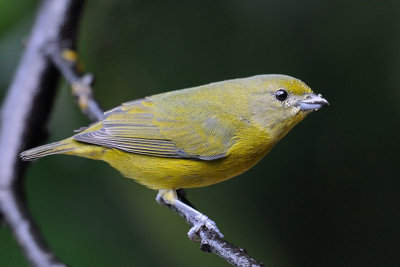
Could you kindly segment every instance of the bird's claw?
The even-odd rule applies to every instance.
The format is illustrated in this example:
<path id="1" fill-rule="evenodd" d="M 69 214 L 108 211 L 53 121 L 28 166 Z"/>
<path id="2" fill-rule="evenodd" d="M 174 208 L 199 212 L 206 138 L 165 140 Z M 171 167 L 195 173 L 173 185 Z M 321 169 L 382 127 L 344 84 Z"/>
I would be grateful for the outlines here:
<path id="1" fill-rule="evenodd" d="M 217 227 L 215 222 L 210 219 L 206 216 L 202 214 L 203 215 L 200 215 L 196 216 L 196 224 L 189 230 L 188 235 L 189 239 L 193 241 L 194 242 L 200 242 L 202 239 L 199 234 L 200 229 L 203 227 L 213 232 L 219 236 L 220 238 L 224 237 Z"/>

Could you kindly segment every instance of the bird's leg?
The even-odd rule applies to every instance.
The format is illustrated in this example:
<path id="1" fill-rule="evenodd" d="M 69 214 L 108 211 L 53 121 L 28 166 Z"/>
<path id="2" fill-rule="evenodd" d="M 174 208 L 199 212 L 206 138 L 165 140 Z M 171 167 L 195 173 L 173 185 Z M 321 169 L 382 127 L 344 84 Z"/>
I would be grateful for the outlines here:
<path id="1" fill-rule="evenodd" d="M 177 197 L 180 201 L 181 201 L 194 209 L 196 209 L 196 208 L 186 197 L 186 191 L 183 189 L 178 189 L 177 191 L 176 189 Z"/>
<path id="2" fill-rule="evenodd" d="M 171 189 L 166 190 L 159 190 L 159 192 L 156 199 L 161 205 L 165 205 L 178 212 L 192 227 L 187 234 L 192 241 L 197 242 L 201 241 L 199 234 L 200 228 L 204 227 L 209 230 L 215 232 L 219 237 L 223 238 L 222 234 L 217 227 L 214 221 L 210 220 L 207 216 L 201 213 L 195 209 L 186 204 L 182 201 L 178 199 L 176 191 Z"/>

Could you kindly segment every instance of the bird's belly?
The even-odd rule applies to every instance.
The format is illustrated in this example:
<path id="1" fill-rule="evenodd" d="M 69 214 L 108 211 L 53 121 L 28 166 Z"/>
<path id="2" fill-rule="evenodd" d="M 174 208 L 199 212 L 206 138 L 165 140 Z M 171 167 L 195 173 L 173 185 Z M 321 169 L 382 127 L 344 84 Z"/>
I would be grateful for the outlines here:
<path id="1" fill-rule="evenodd" d="M 153 189 L 171 189 L 186 188 L 201 187 L 221 182 L 238 175 L 251 167 L 259 161 L 266 152 L 260 151 L 259 155 L 253 155 L 250 157 L 242 157 L 240 158 L 236 155 L 231 155 L 221 159 L 209 161 L 199 160 L 183 159 L 167 158 L 150 156 L 128 153 L 118 150 L 112 149 L 104 155 L 103 159 L 119 171 L 126 177 L 134 179 L 139 183 Z"/>

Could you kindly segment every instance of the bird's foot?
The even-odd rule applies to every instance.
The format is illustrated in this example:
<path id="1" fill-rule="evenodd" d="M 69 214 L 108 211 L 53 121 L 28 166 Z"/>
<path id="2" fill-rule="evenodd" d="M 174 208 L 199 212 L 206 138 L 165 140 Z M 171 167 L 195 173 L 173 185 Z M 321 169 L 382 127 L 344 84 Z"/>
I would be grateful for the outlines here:
<path id="1" fill-rule="evenodd" d="M 165 205 L 169 206 L 178 212 L 182 216 L 184 217 L 189 224 L 193 225 L 188 233 L 188 237 L 194 242 L 198 242 L 202 241 L 202 237 L 200 235 L 200 231 L 204 228 L 213 233 L 223 239 L 223 234 L 219 230 L 216 225 L 216 223 L 200 212 L 177 198 L 176 190 L 169 189 L 171 190 L 160 190 L 158 195 L 156 199 L 161 205 Z"/>
<path id="2" fill-rule="evenodd" d="M 223 238 L 224 237 L 217 227 L 215 222 L 210 219 L 205 215 L 200 213 L 194 218 L 197 221 L 191 229 L 189 230 L 188 235 L 189 239 L 194 242 L 200 242 L 202 239 L 199 233 L 201 229 L 203 227 L 216 234 L 221 238 Z"/>

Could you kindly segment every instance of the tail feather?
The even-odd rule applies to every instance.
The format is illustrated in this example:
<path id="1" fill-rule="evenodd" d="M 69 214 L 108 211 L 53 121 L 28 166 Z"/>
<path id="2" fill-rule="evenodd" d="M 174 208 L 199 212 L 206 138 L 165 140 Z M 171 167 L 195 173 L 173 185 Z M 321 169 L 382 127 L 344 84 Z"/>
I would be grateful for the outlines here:
<path id="1" fill-rule="evenodd" d="M 63 153 L 72 151 L 75 149 L 68 140 L 65 140 L 48 144 L 34 148 L 25 151 L 20 154 L 21 159 L 25 161 L 30 161 L 35 160 L 42 157 L 50 155 Z"/>

